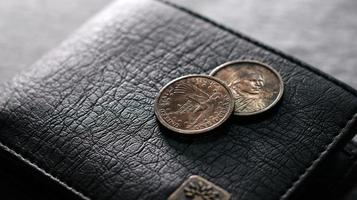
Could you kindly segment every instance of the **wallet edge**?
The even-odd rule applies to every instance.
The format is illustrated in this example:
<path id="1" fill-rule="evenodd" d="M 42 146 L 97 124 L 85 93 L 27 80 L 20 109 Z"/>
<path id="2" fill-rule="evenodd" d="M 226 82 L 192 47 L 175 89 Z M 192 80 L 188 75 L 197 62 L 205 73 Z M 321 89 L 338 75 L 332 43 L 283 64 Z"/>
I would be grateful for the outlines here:
<path id="1" fill-rule="evenodd" d="M 253 44 L 262 48 L 302 67 L 331 82 L 342 89 L 357 97 L 357 91 L 350 86 L 319 70 L 304 62 L 290 55 L 288 55 L 279 50 L 273 48 L 267 45 L 253 39 L 243 34 L 229 28 L 223 25 L 213 21 L 207 18 L 188 9 L 168 1 L 164 0 L 155 0 L 156 2 L 160 2 L 174 8 L 186 13 L 194 17 L 212 25 L 233 35 L 237 37 Z M 357 122 L 357 112 L 353 114 L 351 119 L 347 121 L 345 126 L 333 137 L 332 141 L 327 144 L 323 151 L 319 152 L 319 154 L 317 158 L 313 160 L 311 164 L 307 166 L 307 167 L 302 174 L 298 176 L 297 180 L 292 182 L 292 184 L 279 198 L 280 200 L 284 200 L 290 197 L 294 192 L 305 180 L 318 165 L 321 161 L 325 159 L 332 150 L 342 142 L 343 137 L 347 137 L 352 127 L 356 126 Z M 54 181 L 62 186 L 66 189 L 72 192 L 81 198 L 85 200 L 90 200 L 90 198 L 83 193 L 77 190 L 37 165 L 33 162 L 27 159 L 18 153 L 1 142 L 0 143 L 0 148 L 9 153 L 13 155 L 30 167 L 40 172 L 51 180 Z M 91 17 L 88 21 L 83 24 L 87 24 L 93 17 Z M 114 3 L 109 3 L 108 7 L 113 4 Z M 94 14 L 94 18 L 98 15 L 98 14 Z M 100 11 L 99 14 L 102 13 L 104 11 Z"/>
<path id="2" fill-rule="evenodd" d="M 45 170 L 37 165 L 33 162 L 27 159 L 17 152 L 1 142 L 0 143 L 0 147 L 2 150 L 7 152 L 16 157 L 21 162 L 22 162 L 29 167 L 35 170 L 36 170 L 42 174 L 46 177 L 53 181 L 57 183 L 65 189 L 76 195 L 82 199 L 84 200 L 88 200 L 92 199 L 90 198 L 69 185 Z"/>
<path id="3" fill-rule="evenodd" d="M 294 57 L 260 42 L 245 35 L 229 28 L 206 17 L 201 15 L 186 8 L 178 5 L 167 0 L 155 0 L 167 5 L 175 8 L 207 23 L 208 23 L 237 37 L 251 43 L 268 51 L 299 66 L 304 68 L 307 70 L 312 72 L 318 76 L 323 78 L 327 81 L 331 82 L 342 89 L 356 97 L 357 97 L 357 91 L 353 88 L 345 83 L 342 82 L 322 71 Z M 317 158 L 313 160 L 311 164 L 307 166 L 303 173 L 298 176 L 297 180 L 293 182 L 291 186 L 279 197 L 280 200 L 284 200 L 289 198 L 294 192 L 308 177 L 311 173 L 328 155 L 337 145 L 344 141 L 341 141 L 343 137 L 347 137 L 348 133 L 353 126 L 356 125 L 357 117 L 357 111 L 352 116 L 350 120 L 347 121 L 345 126 L 333 137 L 332 141 L 325 146 L 324 150 L 320 152 Z"/>

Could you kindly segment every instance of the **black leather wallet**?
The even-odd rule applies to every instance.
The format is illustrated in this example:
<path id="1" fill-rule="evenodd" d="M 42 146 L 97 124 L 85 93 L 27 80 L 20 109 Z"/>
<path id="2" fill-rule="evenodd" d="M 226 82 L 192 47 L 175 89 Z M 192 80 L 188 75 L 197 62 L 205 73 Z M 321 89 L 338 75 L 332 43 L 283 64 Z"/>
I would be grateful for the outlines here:
<path id="1" fill-rule="evenodd" d="M 356 132 L 357 92 L 339 81 L 291 57 L 184 9 L 167 3 L 149 0 L 122 0 L 113 4 L 85 25 L 61 45 L 5 86 L 0 88 L 0 129 L 1 155 L 6 162 L 0 163 L 11 171 L 22 174 L 20 180 L 31 179 L 30 190 L 43 191 L 49 198 L 108 199 L 167 199 L 190 175 L 199 175 L 219 186 L 231 194 L 231 199 L 248 200 L 262 199 L 266 200 L 298 198 L 312 185 L 307 184 L 335 150 L 345 144 Z M 225 62 L 239 59 L 258 60 L 271 66 L 281 74 L 285 85 L 285 91 L 280 103 L 267 113 L 253 117 L 231 117 L 225 124 L 209 133 L 191 137 L 179 136 L 160 126 L 154 114 L 154 99 L 161 87 L 173 79 L 186 74 L 207 74 L 217 66 Z"/>

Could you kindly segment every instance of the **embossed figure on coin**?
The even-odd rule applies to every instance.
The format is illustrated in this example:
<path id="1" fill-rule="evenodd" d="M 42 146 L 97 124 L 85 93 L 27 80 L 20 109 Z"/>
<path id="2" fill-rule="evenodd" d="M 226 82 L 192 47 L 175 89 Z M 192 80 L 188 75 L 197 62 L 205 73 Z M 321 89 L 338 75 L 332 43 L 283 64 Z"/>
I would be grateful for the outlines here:
<path id="1" fill-rule="evenodd" d="M 168 128 L 177 132 L 189 134 L 202 132 L 210 130 L 214 128 L 225 121 L 233 110 L 234 104 L 233 96 L 230 89 L 222 82 L 210 76 L 198 75 L 192 75 L 177 79 L 170 83 L 162 89 L 155 103 L 155 112 L 160 122 Z"/>
<path id="2" fill-rule="evenodd" d="M 178 110 L 167 114 L 173 119 L 177 119 L 185 115 L 187 120 L 184 124 L 184 128 L 191 129 L 196 126 L 199 127 L 201 123 L 205 123 L 205 117 L 209 116 L 213 114 L 215 109 L 214 106 L 219 102 L 222 97 L 219 92 L 215 92 L 211 95 L 198 88 L 197 86 L 187 83 L 181 83 L 174 88 L 173 93 L 177 95 L 182 95 L 185 100 L 184 104 L 178 104 Z"/>
<path id="3" fill-rule="evenodd" d="M 260 71 L 247 70 L 239 73 L 234 74 L 235 78 L 232 78 L 232 81 L 227 84 L 233 90 L 233 94 L 235 99 L 235 109 L 244 112 L 253 112 L 258 111 L 266 107 L 266 99 L 273 95 L 268 92 L 264 91 L 264 86 L 265 82 L 264 77 Z"/>
<path id="4" fill-rule="evenodd" d="M 240 115 L 249 115 L 262 112 L 268 109 L 276 103 L 281 97 L 283 90 L 283 84 L 280 77 L 275 70 L 261 63 L 250 61 L 239 61 L 235 62 L 231 62 L 218 67 L 210 74 L 226 82 L 231 89 L 235 100 L 235 114 Z"/>

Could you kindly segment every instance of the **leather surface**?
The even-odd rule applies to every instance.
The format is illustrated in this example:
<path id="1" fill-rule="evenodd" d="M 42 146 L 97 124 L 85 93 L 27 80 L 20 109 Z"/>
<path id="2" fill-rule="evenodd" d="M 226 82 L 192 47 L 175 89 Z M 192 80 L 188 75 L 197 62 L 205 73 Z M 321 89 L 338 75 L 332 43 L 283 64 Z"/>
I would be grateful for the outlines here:
<path id="1" fill-rule="evenodd" d="M 78 31 L 58 48 L 43 58 L 29 71 L 19 76 L 10 84 L 0 89 L 0 142 L 14 151 L 47 174 L 84 198 L 101 199 L 165 199 L 191 174 L 201 175 L 233 194 L 231 199 L 285 199 L 296 193 L 312 171 L 319 167 L 319 163 L 328 157 L 330 152 L 350 138 L 356 125 L 353 116 L 357 110 L 356 91 L 298 61 L 188 12 L 162 3 L 148 0 L 142 1 L 125 0 L 114 4 Z M 160 126 L 154 116 L 153 101 L 160 88 L 168 82 L 178 76 L 195 73 L 207 73 L 223 62 L 236 59 L 255 59 L 271 65 L 282 75 L 285 85 L 285 93 L 280 104 L 269 113 L 252 118 L 241 118 L 233 117 L 223 126 L 209 134 L 189 138 L 176 135 Z"/>
<path id="2" fill-rule="evenodd" d="M 356 143 L 351 142 L 347 144 L 343 150 L 343 152 L 339 154 L 340 156 L 338 164 L 342 161 L 343 165 L 342 166 L 337 164 L 334 165 L 338 165 L 337 166 L 333 172 L 339 171 L 344 173 L 342 173 L 342 174 L 337 181 L 331 184 L 335 186 L 334 188 L 339 197 L 340 196 L 341 196 L 340 200 L 353 200 L 357 198 L 357 147 Z"/>
<path id="3" fill-rule="evenodd" d="M 326 160 L 321 163 L 321 167 L 310 177 L 311 181 L 305 183 L 304 187 L 307 189 L 299 195 L 299 199 L 313 199 L 336 200 L 344 200 L 355 199 L 356 183 L 357 182 L 356 169 L 357 149 L 354 143 L 349 142 L 344 148 L 340 148 L 336 151 L 331 154 L 330 158 Z"/>
<path id="4" fill-rule="evenodd" d="M 274 0 L 270 1 L 252 0 L 170 0 L 177 4 L 193 10 L 201 14 L 272 46 L 315 66 L 320 69 L 347 83 L 357 89 L 357 72 L 355 64 L 357 60 L 357 25 L 354 20 L 357 16 L 357 1 L 353 0 L 292 0 L 288 1 Z M 11 79 L 15 74 L 28 67 L 45 53 L 52 49 L 85 20 L 107 4 L 111 0 L 62 0 L 58 1 L 38 0 L 0 0 L 0 58 L 1 62 L 0 69 L 0 83 Z"/>
<path id="5" fill-rule="evenodd" d="M 50 177 L 44 175 L 43 171 L 35 169 L 35 166 L 31 165 L 30 163 L 26 163 L 21 159 L 13 152 L 8 152 L 0 151 L 0 158 L 1 162 L 0 169 L 0 188 L 1 193 L 0 198 L 2 200 L 62 200 L 77 200 L 83 199 L 73 191 L 66 188 L 57 181 L 49 181 Z"/>
<path id="6" fill-rule="evenodd" d="M 298 58 L 347 83 L 356 89 L 357 87 L 357 70 L 356 66 L 357 60 L 357 23 L 354 22 L 357 17 L 357 1 L 353 0 L 291 0 L 287 1 L 275 0 L 266 1 L 258 0 L 222 0 L 218 1 L 212 0 L 195 1 L 189 0 L 171 0 L 174 2 L 195 11 L 216 21 L 248 35 Z"/>

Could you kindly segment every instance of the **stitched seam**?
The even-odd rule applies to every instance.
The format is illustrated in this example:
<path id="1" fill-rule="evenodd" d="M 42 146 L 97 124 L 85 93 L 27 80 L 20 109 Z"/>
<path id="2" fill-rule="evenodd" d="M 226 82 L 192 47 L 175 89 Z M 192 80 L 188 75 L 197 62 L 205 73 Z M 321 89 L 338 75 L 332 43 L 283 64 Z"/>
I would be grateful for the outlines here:
<path id="1" fill-rule="evenodd" d="M 327 155 L 328 152 L 335 146 L 338 141 L 344 134 L 350 130 L 350 126 L 352 126 L 357 118 L 357 113 L 355 113 L 352 118 L 348 121 L 344 128 L 343 127 L 337 135 L 336 135 L 332 141 L 332 142 L 325 146 L 325 150 L 321 152 L 317 158 L 305 169 L 304 173 L 303 173 L 298 177 L 296 181 L 294 181 L 291 187 L 285 191 L 285 192 L 280 198 L 280 200 L 286 199 L 301 183 L 309 174 L 309 172 L 316 168 L 320 161 L 324 159 Z"/>
<path id="2" fill-rule="evenodd" d="M 156 0 L 191 15 L 194 17 L 219 28 L 238 37 L 239 38 L 256 45 L 287 60 L 300 66 L 333 83 L 337 86 L 343 89 L 356 97 L 357 95 L 356 91 L 352 88 L 346 85 L 316 69 L 305 63 L 294 58 L 279 51 L 259 42 L 252 39 L 242 34 L 232 30 L 224 26 L 210 20 L 198 14 L 177 5 L 167 1 L 163 0 Z M 314 160 L 310 166 L 306 168 L 305 172 L 299 176 L 298 180 L 294 182 L 292 186 L 282 195 L 280 199 L 284 199 L 289 195 L 290 191 L 293 191 L 300 182 L 305 178 L 308 173 L 308 171 L 316 167 L 320 160 L 324 158 L 326 154 L 333 146 L 339 138 L 341 134 L 348 130 L 348 126 L 357 118 L 357 112 L 352 119 L 347 122 L 347 124 L 341 131 L 338 135 L 336 135 L 331 143 L 327 145 L 325 151 L 321 152 L 316 160 Z M 86 200 L 90 200 L 90 198 L 85 195 L 54 176 L 21 155 L 7 146 L 0 142 L 0 147 L 19 158 L 21 160 L 42 173 L 65 188 L 77 195 Z"/>
<path id="3" fill-rule="evenodd" d="M 35 164 L 24 157 L 1 142 L 0 143 L 0 147 L 4 150 L 15 156 L 20 160 L 26 163 L 35 169 L 39 171 L 46 176 L 52 180 L 58 183 L 65 188 L 85 200 L 90 200 L 90 198 L 64 182 L 57 178 L 53 175 L 49 173 L 44 169 Z"/>
<path id="4" fill-rule="evenodd" d="M 357 98 L 357 93 L 354 89 L 319 70 L 291 56 L 287 55 L 280 51 L 252 39 L 245 35 L 232 30 L 226 27 L 211 20 L 196 13 L 183 7 L 177 5 L 166 0 L 156 0 L 167 5 L 175 8 L 190 15 L 225 31 L 239 38 L 251 43 L 264 49 L 272 53 L 297 65 L 302 67 L 318 76 L 323 78 L 329 82 L 333 83 L 335 86 L 339 87 Z M 331 142 L 325 146 L 325 150 L 321 152 L 318 156 L 304 171 L 300 176 L 298 176 L 297 180 L 293 182 L 292 186 L 287 189 L 284 194 L 280 196 L 280 200 L 286 199 L 301 183 L 308 176 L 310 171 L 316 168 L 320 161 L 326 157 L 328 152 L 332 149 L 345 132 L 349 131 L 349 126 L 355 121 L 357 117 L 357 113 L 355 113 L 352 118 L 353 119 L 348 120 L 344 128 L 341 129 L 339 133 L 335 136 Z"/>

